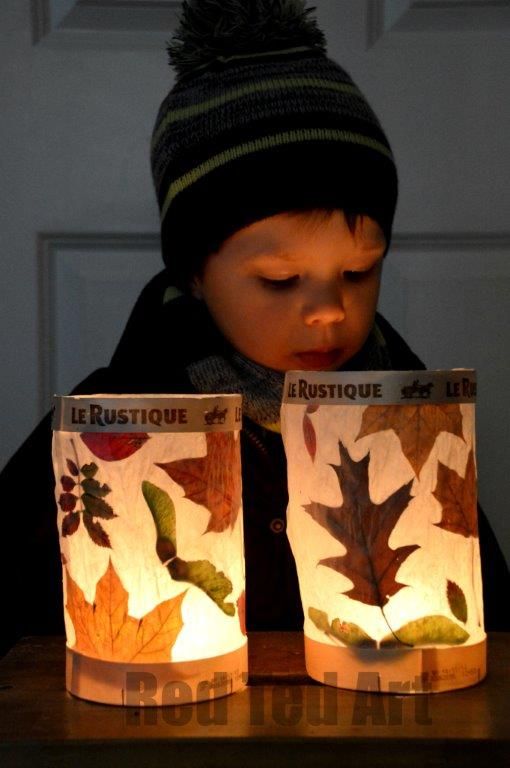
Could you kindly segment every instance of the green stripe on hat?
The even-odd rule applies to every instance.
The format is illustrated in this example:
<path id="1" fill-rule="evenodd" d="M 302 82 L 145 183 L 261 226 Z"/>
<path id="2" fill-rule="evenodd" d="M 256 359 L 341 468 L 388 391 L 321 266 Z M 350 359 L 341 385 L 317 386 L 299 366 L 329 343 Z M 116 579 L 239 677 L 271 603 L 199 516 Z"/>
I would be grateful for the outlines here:
<path id="1" fill-rule="evenodd" d="M 263 137 L 235 146 L 215 155 L 178 178 L 170 184 L 161 212 L 161 220 L 163 221 L 172 203 L 179 194 L 208 174 L 215 170 L 247 155 L 265 151 L 281 146 L 311 141 L 331 142 L 335 141 L 367 147 L 383 155 L 393 161 L 393 156 L 390 149 L 382 143 L 365 135 L 341 130 L 329 129 L 301 129 Z"/>
<path id="2" fill-rule="evenodd" d="M 151 145 L 154 148 L 169 125 L 173 124 L 179 121 L 191 118 L 246 96 L 273 91 L 284 91 L 305 88 L 328 90 L 334 92 L 347 93 L 363 99 L 362 95 L 355 85 L 317 77 L 292 77 L 278 78 L 272 77 L 265 80 L 237 87 L 200 103 L 169 111 L 154 134 Z"/>

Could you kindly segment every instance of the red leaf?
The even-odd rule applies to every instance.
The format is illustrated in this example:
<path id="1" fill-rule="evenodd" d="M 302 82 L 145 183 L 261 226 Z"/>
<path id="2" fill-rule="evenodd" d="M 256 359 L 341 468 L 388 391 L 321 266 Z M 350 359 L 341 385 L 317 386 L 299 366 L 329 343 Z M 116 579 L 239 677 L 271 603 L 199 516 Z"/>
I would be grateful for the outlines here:
<path id="1" fill-rule="evenodd" d="M 450 608 L 455 617 L 464 623 L 466 623 L 468 616 L 467 602 L 463 591 L 454 581 L 447 580 L 447 597 Z"/>
<path id="2" fill-rule="evenodd" d="M 110 432 L 100 433 L 87 432 L 80 434 L 81 439 L 92 453 L 97 457 L 106 461 L 116 461 L 124 459 L 130 456 L 140 449 L 145 443 L 149 439 L 149 435 L 145 433 L 114 433 Z"/>
<path id="3" fill-rule="evenodd" d="M 239 440 L 230 432 L 206 433 L 207 454 L 205 457 L 184 459 L 166 463 L 158 463 L 157 466 L 164 470 L 170 477 L 184 489 L 186 498 L 206 507 L 211 515 L 206 531 L 220 532 L 234 527 L 241 504 L 241 477 Z"/>
<path id="4" fill-rule="evenodd" d="M 76 512 L 72 512 L 65 515 L 62 522 L 62 536 L 64 537 L 69 536 L 75 533 L 79 526 L 80 522 L 80 514 Z"/>
<path id="5" fill-rule="evenodd" d="M 79 476 L 79 472 L 78 468 L 74 462 L 70 459 L 66 459 L 66 463 L 70 474 L 76 477 Z"/>
<path id="6" fill-rule="evenodd" d="M 72 477 L 65 475 L 61 477 L 61 481 L 62 487 L 64 491 L 72 491 L 76 484 Z"/>
<path id="7" fill-rule="evenodd" d="M 59 498 L 59 505 L 64 512 L 70 512 L 74 510 L 78 498 L 75 494 L 69 493 L 62 493 Z"/>
<path id="8" fill-rule="evenodd" d="M 347 576 L 353 583 L 353 587 L 346 592 L 351 598 L 369 605 L 384 606 L 393 595 L 406 585 L 396 581 L 396 575 L 401 565 L 418 546 L 414 544 L 393 549 L 389 547 L 388 541 L 395 526 L 411 500 L 410 492 L 412 481 L 401 487 L 381 504 L 374 504 L 370 498 L 368 475 L 369 454 L 358 462 L 352 460 L 348 452 L 340 441 L 341 466 L 333 466 L 342 491 L 343 503 L 342 507 L 331 507 L 315 502 L 305 506 L 305 510 L 336 539 L 346 547 L 347 551 L 343 556 L 323 558 L 319 563 Z"/>
<path id="9" fill-rule="evenodd" d="M 316 455 L 317 442 L 315 430 L 312 422 L 308 415 L 305 413 L 303 417 L 303 432 L 305 445 L 310 456 L 313 462 Z"/>

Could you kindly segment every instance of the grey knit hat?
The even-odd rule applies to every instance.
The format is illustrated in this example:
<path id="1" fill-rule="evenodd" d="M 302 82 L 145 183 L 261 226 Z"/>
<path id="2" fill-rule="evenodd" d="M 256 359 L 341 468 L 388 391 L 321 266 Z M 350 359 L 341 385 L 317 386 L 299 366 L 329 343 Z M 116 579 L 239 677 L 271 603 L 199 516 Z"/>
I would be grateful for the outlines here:
<path id="1" fill-rule="evenodd" d="M 154 129 L 151 153 L 152 172 L 160 209 L 163 256 L 173 282 L 183 288 L 199 270 L 206 256 L 237 230 L 257 220 L 280 212 L 324 208 L 371 215 L 381 226 L 389 243 L 397 196 L 397 174 L 391 148 L 375 114 L 348 74 L 326 55 L 324 36 L 303 0 L 192 0 L 183 3 L 180 23 L 168 49 L 178 80 L 160 106 Z"/>

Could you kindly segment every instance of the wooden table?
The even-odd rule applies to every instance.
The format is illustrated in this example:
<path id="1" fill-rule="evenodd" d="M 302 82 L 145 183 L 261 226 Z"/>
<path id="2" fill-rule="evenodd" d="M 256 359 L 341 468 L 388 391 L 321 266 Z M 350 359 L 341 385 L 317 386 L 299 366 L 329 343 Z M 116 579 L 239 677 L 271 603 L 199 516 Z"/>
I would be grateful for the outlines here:
<path id="1" fill-rule="evenodd" d="M 94 704 L 73 697 L 66 692 L 64 678 L 64 639 L 39 637 L 23 639 L 0 663 L 0 767 L 5 768 L 67 768 L 119 766 L 123 768 L 191 768 L 195 766 L 300 767 L 334 768 L 441 766 L 510 766 L 510 633 L 494 633 L 489 636 L 489 673 L 487 679 L 477 686 L 456 692 L 415 696 L 394 696 L 338 690 L 313 683 L 305 673 L 301 633 L 252 633 L 249 638 L 250 660 L 250 684 L 245 690 L 216 701 L 178 707 L 150 708 L 125 708 Z"/>

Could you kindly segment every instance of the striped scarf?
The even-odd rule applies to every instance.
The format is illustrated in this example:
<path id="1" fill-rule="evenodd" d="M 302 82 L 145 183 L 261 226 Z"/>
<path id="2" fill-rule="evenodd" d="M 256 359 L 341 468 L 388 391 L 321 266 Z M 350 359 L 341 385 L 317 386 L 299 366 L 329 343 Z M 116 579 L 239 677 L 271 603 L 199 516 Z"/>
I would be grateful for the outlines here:
<path id="1" fill-rule="evenodd" d="M 275 431 L 279 431 L 280 409 L 283 393 L 284 373 L 261 366 L 233 350 L 230 355 L 213 355 L 192 363 L 187 368 L 187 372 L 194 388 L 197 392 L 210 393 L 240 393 L 243 398 L 243 413 L 253 421 L 262 426 Z M 373 328 L 361 350 L 339 370 L 391 370 L 392 366 L 385 339 L 379 327 L 375 323 Z"/>

